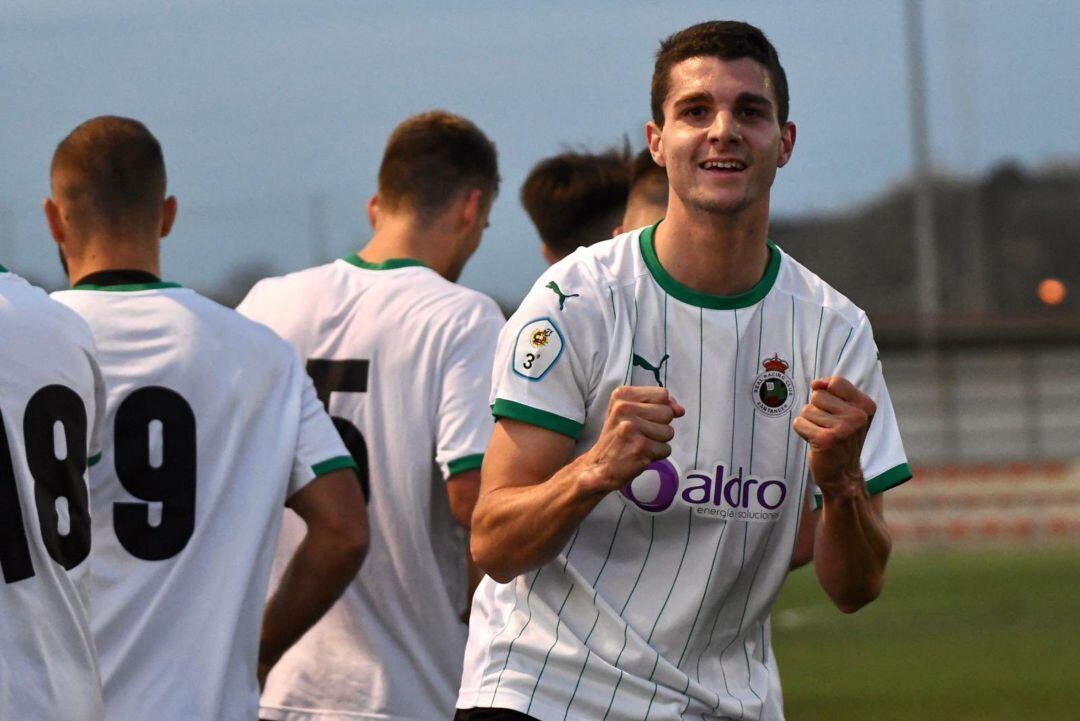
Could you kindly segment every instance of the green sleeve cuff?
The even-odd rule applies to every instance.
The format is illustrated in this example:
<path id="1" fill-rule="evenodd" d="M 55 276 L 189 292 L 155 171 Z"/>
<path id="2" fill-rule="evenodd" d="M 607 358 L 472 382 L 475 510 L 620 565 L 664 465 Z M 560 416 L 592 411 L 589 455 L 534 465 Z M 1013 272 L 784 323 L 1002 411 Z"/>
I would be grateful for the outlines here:
<path id="1" fill-rule="evenodd" d="M 453 476 L 460 473 L 481 468 L 483 459 L 483 454 L 474 454 L 452 461 L 448 463 L 448 476 Z"/>
<path id="2" fill-rule="evenodd" d="M 312 470 L 315 476 L 318 477 L 325 475 L 334 471 L 349 468 L 358 471 L 358 467 L 354 460 L 351 456 L 341 456 L 329 459 L 312 466 Z"/>
<path id="3" fill-rule="evenodd" d="M 911 479 L 913 475 L 908 463 L 903 463 L 881 473 L 865 482 L 869 496 L 877 495 L 897 486 Z M 819 510 L 823 504 L 823 498 L 819 495 L 815 495 L 815 505 Z"/>
<path id="4" fill-rule="evenodd" d="M 92 467 L 99 463 L 102 457 L 102 453 L 98 453 L 93 455 L 89 457 L 87 463 L 88 467 Z"/>
<path id="5" fill-rule="evenodd" d="M 584 428 L 583 424 L 577 422 L 559 415 L 527 406 L 513 401 L 497 398 L 492 407 L 492 414 L 497 418 L 504 417 L 523 422 L 567 436 L 575 440 L 579 438 Z"/>

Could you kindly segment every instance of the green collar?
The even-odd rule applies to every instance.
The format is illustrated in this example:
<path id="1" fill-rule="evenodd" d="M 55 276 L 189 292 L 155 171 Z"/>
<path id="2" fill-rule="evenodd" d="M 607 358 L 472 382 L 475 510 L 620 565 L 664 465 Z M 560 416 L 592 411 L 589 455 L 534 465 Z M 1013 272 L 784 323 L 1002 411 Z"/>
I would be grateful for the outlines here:
<path id="1" fill-rule="evenodd" d="M 386 260 L 380 263 L 371 263 L 364 260 L 359 256 L 355 254 L 348 254 L 341 259 L 357 267 L 369 270 L 390 270 L 408 267 L 427 267 L 426 264 L 419 260 L 408 258 L 395 258 Z"/>
<path id="2" fill-rule="evenodd" d="M 780 250 L 770 241 L 766 241 L 770 251 L 770 258 L 764 275 L 753 287 L 739 294 L 728 296 L 713 295 L 700 292 L 683 285 L 673 278 L 662 266 L 656 254 L 654 235 L 659 222 L 642 230 L 639 238 L 640 248 L 644 261 L 655 281 L 671 296 L 685 303 L 699 307 L 711 309 L 729 310 L 752 306 L 765 297 L 771 289 L 778 274 L 781 258 Z"/>
<path id="3" fill-rule="evenodd" d="M 107 285 L 99 285 L 88 283 L 83 283 L 73 286 L 72 290 L 85 290 L 119 292 L 127 292 L 175 288 L 181 288 L 181 284 L 170 282 L 154 282 L 152 283 L 142 283 Z"/>

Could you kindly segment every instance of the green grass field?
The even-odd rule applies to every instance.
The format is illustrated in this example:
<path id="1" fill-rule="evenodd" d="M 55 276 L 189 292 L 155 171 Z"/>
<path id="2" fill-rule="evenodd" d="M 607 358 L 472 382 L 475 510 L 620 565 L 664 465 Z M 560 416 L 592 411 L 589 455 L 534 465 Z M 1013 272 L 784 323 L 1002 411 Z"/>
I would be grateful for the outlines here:
<path id="1" fill-rule="evenodd" d="M 1018 549 L 973 552 L 931 551 L 893 556 L 883 597 L 851 617 L 842 615 L 825 597 L 809 567 L 791 575 L 773 614 L 774 647 L 780 663 L 788 721 L 1021 721 L 1080 721 L 1080 547 L 1048 550 Z"/>

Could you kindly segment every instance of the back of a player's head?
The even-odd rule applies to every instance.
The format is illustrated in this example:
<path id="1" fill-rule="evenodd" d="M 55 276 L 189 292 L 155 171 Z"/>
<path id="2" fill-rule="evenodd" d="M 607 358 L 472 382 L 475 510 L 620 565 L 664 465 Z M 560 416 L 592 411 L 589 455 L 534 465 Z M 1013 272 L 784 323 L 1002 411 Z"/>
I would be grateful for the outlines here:
<path id="1" fill-rule="evenodd" d="M 736 21 L 710 21 L 691 26 L 673 34 L 662 41 L 656 59 L 651 88 L 651 110 L 654 122 L 662 127 L 664 123 L 663 105 L 670 89 L 670 75 L 673 67 L 684 60 L 696 57 L 713 57 L 726 61 L 749 58 L 764 66 L 769 75 L 776 96 L 778 121 L 782 127 L 788 121 L 789 99 L 787 79 L 775 48 L 760 29 L 747 23 Z"/>
<path id="2" fill-rule="evenodd" d="M 166 187 L 166 171 L 161 147 L 158 141 L 142 123 L 132 119 L 114 116 L 100 116 L 82 123 L 59 143 L 54 153 L 50 173 L 54 198 L 63 205 L 71 222 L 84 231 L 113 233 L 127 230 L 146 231 L 161 223 L 161 216 Z"/>
<path id="3" fill-rule="evenodd" d="M 632 177 L 626 211 L 621 228 L 628 230 L 654 223 L 665 215 L 668 199 L 668 182 L 666 169 L 656 164 L 649 150 L 645 148 L 634 158 Z"/>
<path id="4" fill-rule="evenodd" d="M 586 246 L 609 237 L 612 229 L 620 223 L 626 206 L 630 183 L 630 163 L 627 149 L 612 149 L 598 154 L 567 152 L 541 161 L 531 170 L 521 189 L 521 201 L 553 258 L 563 257 L 579 246 Z"/>
<path id="5" fill-rule="evenodd" d="M 408 118 L 395 128 L 389 139 L 379 170 L 378 187 L 380 207 L 388 210 L 413 212 L 424 221 L 431 221 L 462 191 L 479 189 L 488 203 L 492 201 L 498 190 L 499 179 L 495 144 L 468 119 L 440 110 L 435 110 Z"/>

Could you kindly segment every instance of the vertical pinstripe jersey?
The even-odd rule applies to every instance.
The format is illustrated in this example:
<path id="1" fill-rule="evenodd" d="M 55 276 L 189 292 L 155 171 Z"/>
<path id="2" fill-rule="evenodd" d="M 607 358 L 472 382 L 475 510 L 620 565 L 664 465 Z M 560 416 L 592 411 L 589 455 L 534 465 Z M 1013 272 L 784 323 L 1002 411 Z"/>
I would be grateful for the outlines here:
<path id="1" fill-rule="evenodd" d="M 98 431 L 104 404 L 104 385 L 97 363 L 90 331 L 79 317 L 18 276 L 0 267 L 0 369 L 0 598 L 0 719 L 63 719 L 67 721 L 100 721 L 104 717 L 98 667 L 88 617 L 91 534 L 87 468 L 99 454 Z"/>
<path id="2" fill-rule="evenodd" d="M 330 410 L 358 460 L 366 487 L 372 541 L 362 569 L 337 603 L 281 660 L 270 675 L 262 699 L 260 717 L 280 721 L 375 719 L 382 721 L 421 721 L 451 717 L 467 633 L 459 617 L 467 602 L 466 534 L 451 515 L 444 481 L 456 474 L 479 468 L 493 425 L 487 406 L 493 350 L 504 318 L 491 298 L 452 283 L 414 259 L 393 259 L 375 265 L 352 255 L 331 263 L 256 284 L 238 310 L 270 326 L 293 344 L 316 376 Z M 275 578 L 302 534 L 302 523 L 288 512 L 275 564 Z"/>
<path id="3" fill-rule="evenodd" d="M 566 719 L 781 719 L 783 712 L 770 642 L 769 613 L 788 569 L 804 495 L 810 492 L 806 445 L 790 427 L 808 397 L 811 379 L 834 374 L 845 376 L 874 399 L 878 407 L 861 459 L 870 492 L 880 492 L 910 477 L 870 327 L 864 313 L 770 242 L 770 261 L 760 283 L 742 294 L 724 297 L 701 294 L 679 284 L 661 267 L 653 248 L 654 225 L 581 250 L 547 271 L 503 330 L 497 351 L 492 398 L 494 414 L 526 422 L 576 438 L 575 455 L 590 449 L 602 429 L 610 393 L 620 385 L 664 385 L 686 407 L 686 415 L 674 422 L 673 454 L 594 507 L 555 560 L 504 585 L 485 578 L 475 599 L 459 707 L 488 706 L 517 709 L 546 721 Z"/>
<path id="4" fill-rule="evenodd" d="M 84 317 L 93 333 L 108 392 L 102 436 L 103 456 L 90 472 L 94 543 L 91 559 L 91 623 L 100 658 L 107 719 L 172 721 L 253 719 L 257 714 L 259 692 L 256 671 L 260 632 L 274 547 L 285 501 L 321 474 L 354 465 L 293 350 L 269 329 L 171 282 L 104 286 L 81 286 L 52 295 Z"/>

